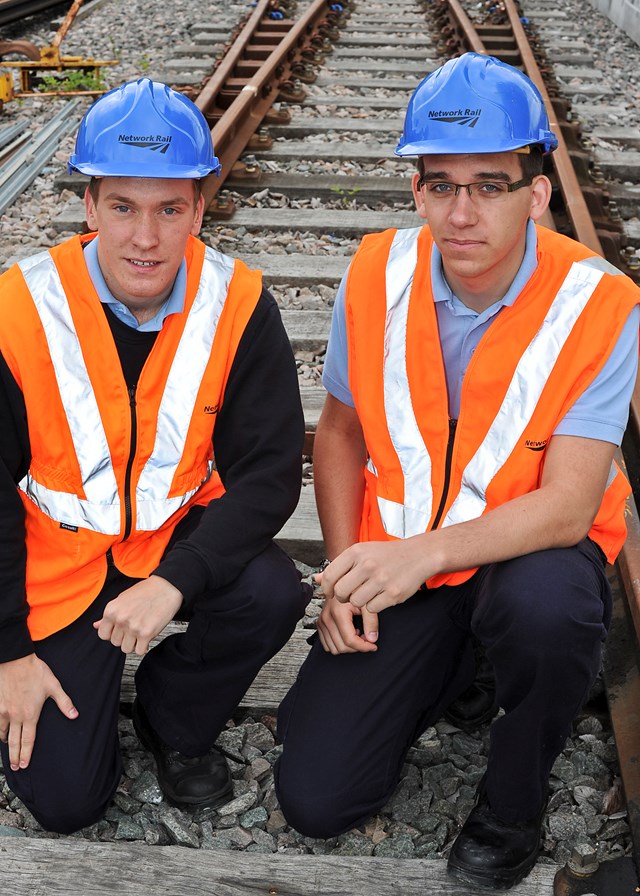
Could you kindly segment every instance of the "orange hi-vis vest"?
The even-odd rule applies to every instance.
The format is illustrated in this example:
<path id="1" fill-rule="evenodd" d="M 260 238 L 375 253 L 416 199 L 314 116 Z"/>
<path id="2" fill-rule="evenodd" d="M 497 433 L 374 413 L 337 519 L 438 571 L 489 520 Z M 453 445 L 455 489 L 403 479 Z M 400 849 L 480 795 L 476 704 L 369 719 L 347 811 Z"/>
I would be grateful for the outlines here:
<path id="1" fill-rule="evenodd" d="M 579 243 L 538 227 L 538 267 L 512 306 L 503 308 L 479 343 L 464 376 L 459 417 L 454 429 L 448 413 L 447 385 L 431 285 L 431 234 L 427 226 L 366 236 L 351 263 L 346 285 L 346 318 L 350 386 L 368 450 L 360 541 L 406 538 L 433 529 L 467 521 L 539 487 L 547 445 L 561 419 L 603 368 L 640 293 L 632 281 Z M 625 504 L 631 490 L 625 477 L 614 463 L 600 508 L 589 534 L 612 562 L 626 538 Z M 475 570 L 433 576 L 427 583 L 428 587 L 464 582 Z"/>
<path id="2" fill-rule="evenodd" d="M 261 274 L 190 237 L 186 247 L 187 283 L 184 311 L 167 317 L 146 361 L 133 397 L 129 394 L 112 334 L 84 261 L 82 244 L 96 235 L 78 237 L 17 264 L 3 276 L 0 291 L 0 350 L 24 396 L 32 458 L 28 472 L 18 486 L 26 512 L 26 592 L 30 610 L 28 622 L 32 637 L 37 641 L 73 622 L 89 606 L 104 584 L 109 549 L 117 568 L 129 577 L 147 577 L 159 562 L 177 523 L 194 504 L 206 504 L 224 492 L 214 461 L 212 439 L 228 376 L 241 338 L 261 294 Z"/>

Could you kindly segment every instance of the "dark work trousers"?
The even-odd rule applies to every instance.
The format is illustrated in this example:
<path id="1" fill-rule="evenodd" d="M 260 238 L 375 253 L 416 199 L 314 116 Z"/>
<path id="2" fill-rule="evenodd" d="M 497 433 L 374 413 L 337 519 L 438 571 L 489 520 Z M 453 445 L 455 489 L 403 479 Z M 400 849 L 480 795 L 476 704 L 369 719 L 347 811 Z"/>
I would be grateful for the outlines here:
<path id="1" fill-rule="evenodd" d="M 600 668 L 601 649 L 611 614 L 611 598 L 602 551 L 588 538 L 574 548 L 546 550 L 482 568 L 465 584 L 418 591 L 410 600 L 382 611 L 377 652 L 333 655 L 324 651 L 317 636 L 295 683 L 280 706 L 278 732 L 284 748 L 275 770 L 278 800 L 289 823 L 303 834 L 315 837 L 332 837 L 361 823 L 386 804 L 398 782 L 405 754 L 414 741 L 473 680 L 474 665 L 469 635 L 473 633 L 483 645 L 496 674 L 497 703 L 505 712 L 491 726 L 486 789 L 493 809 L 508 823 L 531 819 L 544 803 L 552 764 L 563 748 L 572 724 Z"/>
<path id="2" fill-rule="evenodd" d="M 203 755 L 213 744 L 264 663 L 287 642 L 310 597 L 310 587 L 302 583 L 293 562 L 274 544 L 250 562 L 236 580 L 196 601 L 184 632 L 169 636 L 143 658 L 136 676 L 138 695 L 160 737 L 172 747 L 191 756 Z M 99 596 L 79 619 L 58 633 L 35 643 L 36 654 L 48 664 L 80 713 L 75 721 L 65 718 L 51 699 L 45 702 L 37 727 L 35 749 L 28 769 L 10 771 L 6 744 L 0 744 L 7 783 L 45 829 L 67 834 L 101 819 L 120 781 L 122 767 L 118 737 L 118 721 L 121 679 L 125 658 L 119 648 L 99 639 L 91 624 L 102 617 L 104 605 L 136 581 L 112 569 Z"/>

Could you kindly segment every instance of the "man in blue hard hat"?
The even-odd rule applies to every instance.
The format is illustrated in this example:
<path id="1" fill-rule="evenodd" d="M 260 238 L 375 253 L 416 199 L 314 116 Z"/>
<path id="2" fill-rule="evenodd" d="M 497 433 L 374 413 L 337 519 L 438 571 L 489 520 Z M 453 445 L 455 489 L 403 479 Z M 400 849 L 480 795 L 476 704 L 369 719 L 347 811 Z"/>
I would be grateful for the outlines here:
<path id="1" fill-rule="evenodd" d="M 277 792 L 287 821 L 307 835 L 329 838 L 360 824 L 385 805 L 396 787 L 408 749 L 474 681 L 472 635 L 481 643 L 495 672 L 498 717 L 492 724 L 487 770 L 478 769 L 476 802 L 449 852 L 449 872 L 474 888 L 506 889 L 518 883 L 534 866 L 539 850 L 550 772 L 597 673 L 612 605 L 605 569 L 623 545 L 625 503 L 631 488 L 613 460 L 625 427 L 637 366 L 640 289 L 587 247 L 538 225 L 551 196 L 551 183 L 543 173 L 543 157 L 557 146 L 540 93 L 522 72 L 491 57 L 470 53 L 449 61 L 421 82 L 410 101 L 397 155 L 419 157 L 412 191 L 424 227 L 365 236 L 338 290 L 324 372 L 327 397 L 314 444 L 314 481 L 329 563 L 319 577 L 325 599 L 311 652 L 279 712 L 279 731 L 284 747 L 276 769 Z"/>
<path id="2" fill-rule="evenodd" d="M 132 717 L 136 733 L 155 758 L 159 783 L 168 801 L 181 808 L 212 809 L 233 798 L 233 785 L 225 757 L 213 745 L 262 665 L 285 644 L 310 597 L 291 560 L 272 542 L 298 501 L 304 427 L 294 359 L 277 307 L 257 273 L 197 240 L 204 213 L 200 179 L 219 169 L 206 120 L 191 101 L 160 83 L 142 79 L 112 90 L 94 103 L 81 122 L 69 168 L 91 177 L 85 194 L 86 220 L 92 231 L 16 264 L 0 278 L 2 329 L 0 336 L 0 544 L 0 750 L 7 782 L 46 830 L 71 833 L 102 818 L 123 772 L 117 733 L 121 678 L 127 653 L 140 655 Z M 188 623 L 152 646 L 174 618 Z"/>

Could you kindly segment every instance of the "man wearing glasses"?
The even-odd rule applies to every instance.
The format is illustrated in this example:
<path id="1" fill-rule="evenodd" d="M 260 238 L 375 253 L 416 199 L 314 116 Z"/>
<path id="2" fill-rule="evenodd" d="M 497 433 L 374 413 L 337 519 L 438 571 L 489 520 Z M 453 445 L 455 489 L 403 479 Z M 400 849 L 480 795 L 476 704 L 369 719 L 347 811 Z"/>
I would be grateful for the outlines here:
<path id="1" fill-rule="evenodd" d="M 519 69 L 471 52 L 446 63 L 420 83 L 409 104 L 397 155 L 419 157 L 411 187 L 424 227 L 365 236 L 337 295 L 323 379 L 328 395 L 316 437 L 314 461 L 315 488 L 329 562 L 319 579 L 326 599 L 310 655 L 279 713 L 284 750 L 276 771 L 279 799 L 289 823 L 310 836 L 330 837 L 358 825 L 382 807 L 394 792 L 408 747 L 473 682 L 474 670 L 470 638 L 478 638 L 495 670 L 499 717 L 493 722 L 487 770 L 479 781 L 475 805 L 449 853 L 449 872 L 478 887 L 506 889 L 518 883 L 535 865 L 546 806 L 549 774 L 598 671 L 611 601 L 605 570 L 625 540 L 624 508 L 630 487 L 612 458 L 624 432 L 637 367 L 639 290 L 627 277 L 583 245 L 538 225 L 550 201 L 551 183 L 543 173 L 543 157 L 557 147 L 539 91 Z"/>

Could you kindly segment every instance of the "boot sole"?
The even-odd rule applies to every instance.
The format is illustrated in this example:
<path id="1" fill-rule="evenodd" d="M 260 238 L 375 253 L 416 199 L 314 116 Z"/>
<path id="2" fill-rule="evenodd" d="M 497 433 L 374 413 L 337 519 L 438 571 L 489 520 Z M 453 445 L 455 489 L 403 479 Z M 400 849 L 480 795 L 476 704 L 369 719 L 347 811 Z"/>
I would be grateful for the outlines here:
<path id="1" fill-rule="evenodd" d="M 486 890 L 505 890 L 510 889 L 521 882 L 533 869 L 536 863 L 539 851 L 533 856 L 515 868 L 501 874 L 497 872 L 483 874 L 476 870 L 463 866 L 457 865 L 450 859 L 447 865 L 447 870 L 450 875 L 463 882 Z"/>

